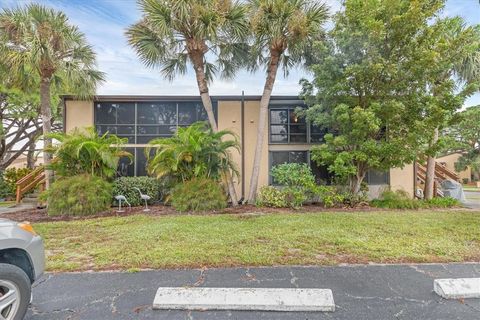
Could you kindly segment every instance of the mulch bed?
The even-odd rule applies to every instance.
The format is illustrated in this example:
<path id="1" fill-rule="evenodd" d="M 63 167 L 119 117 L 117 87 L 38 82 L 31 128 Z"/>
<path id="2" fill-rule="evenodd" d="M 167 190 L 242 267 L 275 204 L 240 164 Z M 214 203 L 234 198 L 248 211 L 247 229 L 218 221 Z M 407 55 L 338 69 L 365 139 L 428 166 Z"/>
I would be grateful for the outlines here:
<path id="1" fill-rule="evenodd" d="M 180 213 L 170 206 L 160 205 L 149 206 L 150 212 L 143 212 L 143 207 L 125 208 L 125 212 L 117 213 L 115 208 L 93 215 L 85 216 L 48 216 L 45 209 L 33 209 L 20 211 L 9 213 L 0 214 L 0 218 L 6 218 L 12 220 L 21 222 L 26 221 L 33 223 L 42 222 L 69 221 L 91 219 L 107 217 L 117 217 L 143 214 L 153 216 L 182 215 L 201 215 L 224 214 L 237 214 L 241 215 L 248 214 L 286 213 L 299 212 L 303 213 L 307 212 L 350 211 L 357 211 L 361 212 L 368 211 L 381 211 L 382 209 L 364 206 L 353 208 L 327 208 L 317 205 L 306 205 L 297 210 L 289 208 L 261 208 L 251 205 L 242 205 L 235 207 L 229 207 L 225 209 L 216 211 L 188 213 Z"/>

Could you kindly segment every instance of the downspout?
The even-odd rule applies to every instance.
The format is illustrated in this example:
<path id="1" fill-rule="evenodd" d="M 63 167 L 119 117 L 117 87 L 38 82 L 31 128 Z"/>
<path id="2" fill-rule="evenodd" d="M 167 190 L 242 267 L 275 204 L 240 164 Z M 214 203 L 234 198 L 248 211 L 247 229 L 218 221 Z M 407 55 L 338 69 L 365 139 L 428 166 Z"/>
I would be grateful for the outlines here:
<path id="1" fill-rule="evenodd" d="M 243 204 L 243 202 L 245 198 L 245 133 L 244 135 L 245 127 L 245 103 L 244 92 L 242 89 L 241 106 L 241 163 L 241 177 L 242 181 L 241 194 L 241 201 Z"/>
<path id="2" fill-rule="evenodd" d="M 62 96 L 62 101 L 63 105 L 62 110 L 63 108 L 62 122 L 63 120 L 62 128 L 63 126 L 63 133 L 66 133 L 66 97 L 64 96 Z"/>

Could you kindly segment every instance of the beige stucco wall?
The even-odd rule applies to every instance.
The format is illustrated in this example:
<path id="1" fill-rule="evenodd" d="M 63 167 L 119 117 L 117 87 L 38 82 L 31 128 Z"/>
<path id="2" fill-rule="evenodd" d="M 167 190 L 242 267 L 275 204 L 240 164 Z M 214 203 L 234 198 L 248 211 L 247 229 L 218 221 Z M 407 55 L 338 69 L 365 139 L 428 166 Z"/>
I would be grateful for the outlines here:
<path id="1" fill-rule="evenodd" d="M 258 123 L 260 105 L 260 101 L 244 101 L 244 136 L 245 140 L 244 147 L 245 173 L 244 177 L 245 185 L 245 189 L 244 198 L 248 197 L 254 155 L 257 137 Z M 92 126 L 94 125 L 94 106 L 92 101 L 77 101 L 67 100 L 66 104 L 65 127 L 67 132 L 77 128 Z M 236 133 L 241 144 L 242 129 L 241 124 L 242 115 L 241 101 L 218 101 L 218 125 L 219 129 L 229 129 Z M 306 151 L 310 149 L 311 145 L 305 144 L 277 144 L 269 145 L 268 132 L 268 123 L 265 132 L 264 142 L 259 180 L 259 188 L 269 183 L 269 151 Z M 390 170 L 390 175 L 391 189 L 396 190 L 401 189 L 407 191 L 413 198 L 414 190 L 414 174 L 413 165 L 408 165 L 402 169 L 398 168 Z M 241 174 L 242 162 L 242 158 L 241 153 L 233 150 L 232 155 L 237 166 Z M 386 186 L 371 186 L 372 196 L 376 197 Z M 241 185 L 242 177 L 235 179 L 235 183 L 238 197 L 240 198 L 242 189 Z M 128 145 L 128 147 L 140 147 L 145 145 Z"/>
<path id="2" fill-rule="evenodd" d="M 240 144 L 242 143 L 241 136 L 241 102 L 237 101 L 218 101 L 218 126 L 219 130 L 229 130 L 233 132 L 237 135 L 238 140 Z M 232 157 L 236 164 L 238 170 L 241 176 L 242 160 L 241 157 L 241 153 L 235 150 L 232 150 Z M 241 197 L 241 187 L 242 177 L 240 176 L 239 178 L 234 178 L 234 182 L 238 198 L 239 200 Z"/>
<path id="3" fill-rule="evenodd" d="M 414 164 L 409 164 L 402 168 L 394 168 L 390 170 L 390 186 L 393 191 L 399 190 L 403 190 L 407 192 L 413 199 L 414 193 L 414 182 L 415 178 L 414 171 Z"/>
<path id="4" fill-rule="evenodd" d="M 437 158 L 436 162 L 440 163 L 444 163 L 447 169 L 451 170 L 455 172 L 459 175 L 461 182 L 464 178 L 469 180 L 470 181 L 471 179 L 471 169 L 469 166 L 466 170 L 459 172 L 458 173 L 455 169 L 455 164 L 458 160 L 460 158 L 461 154 L 457 153 L 453 153 L 442 157 Z"/>
<path id="5" fill-rule="evenodd" d="M 90 127 L 94 125 L 94 107 L 92 101 L 83 101 L 65 100 L 65 131 L 68 132 L 72 131 L 75 128 Z"/>

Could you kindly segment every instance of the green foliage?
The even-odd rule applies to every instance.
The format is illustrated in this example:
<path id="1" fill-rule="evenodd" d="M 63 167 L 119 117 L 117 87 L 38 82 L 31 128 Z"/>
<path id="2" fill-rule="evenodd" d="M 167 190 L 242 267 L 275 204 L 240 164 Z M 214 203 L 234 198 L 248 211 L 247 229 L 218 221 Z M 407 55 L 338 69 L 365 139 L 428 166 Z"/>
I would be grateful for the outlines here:
<path id="1" fill-rule="evenodd" d="M 124 195 L 129 203 L 133 206 L 140 206 L 144 204 L 144 200 L 141 200 L 138 190 L 134 189 L 135 187 L 140 189 L 143 194 L 148 194 L 151 198 L 149 203 L 153 203 L 159 201 L 161 197 L 161 191 L 160 184 L 158 180 L 152 177 L 142 176 L 137 177 L 120 177 L 114 180 L 113 185 L 113 196 L 120 195 Z"/>
<path id="2" fill-rule="evenodd" d="M 325 207 L 329 208 L 341 206 L 344 204 L 345 199 L 345 195 L 344 193 L 340 193 L 338 192 L 336 187 L 327 187 L 322 194 L 321 199 L 321 201 Z"/>
<path id="3" fill-rule="evenodd" d="M 12 195 L 11 189 L 8 183 L 5 181 L 4 177 L 4 173 L 2 170 L 0 173 L 0 198 L 6 199 L 5 198 Z"/>
<path id="4" fill-rule="evenodd" d="M 264 186 L 260 188 L 260 189 L 256 199 L 256 205 L 260 207 L 272 207 L 279 208 L 288 207 L 288 206 L 284 191 L 280 189 L 273 186 Z"/>
<path id="5" fill-rule="evenodd" d="M 169 179 L 175 182 L 183 182 L 191 180 L 195 178 L 206 178 L 218 181 L 229 171 L 235 175 L 239 175 L 236 165 L 232 159 L 231 150 L 235 150 L 239 151 L 240 146 L 237 137 L 233 132 L 226 130 L 215 132 L 204 122 L 198 122 L 188 127 L 179 127 L 172 138 L 158 138 L 150 141 L 150 147 L 146 149 L 146 154 L 150 156 L 150 149 L 155 151 L 153 156 L 148 158 L 148 171 L 160 179 Z"/>
<path id="6" fill-rule="evenodd" d="M 438 197 L 427 200 L 422 200 L 412 199 L 408 193 L 402 190 L 393 191 L 387 190 L 382 193 L 379 199 L 372 200 L 371 205 L 375 207 L 391 209 L 409 209 L 432 208 L 445 208 L 458 207 L 461 205 L 459 201 L 453 198 L 449 197 L 443 197 L 445 198 Z"/>
<path id="7" fill-rule="evenodd" d="M 430 199 L 423 202 L 424 207 L 429 208 L 444 208 L 461 207 L 461 203 L 456 199 L 449 197 L 437 197 Z"/>
<path id="8" fill-rule="evenodd" d="M 468 53 L 478 49 L 475 27 L 464 27 L 460 18 L 438 18 L 444 1 L 438 0 L 407 1 L 346 0 L 343 9 L 334 18 L 335 27 L 328 33 L 327 41 L 317 42 L 314 56 L 308 65 L 314 76 L 312 81 L 302 80 L 302 94 L 310 108 L 305 112 L 298 112 L 316 125 L 328 131 L 324 144 L 312 149 L 312 159 L 348 182 L 352 194 L 359 194 L 361 183 L 369 169 L 385 170 L 412 162 L 419 153 L 435 151 L 430 148 L 425 149 L 431 140 L 434 129 L 442 126 L 451 113 L 460 107 L 475 87 L 469 84 L 459 83 L 456 92 L 455 67 Z"/>
<path id="9" fill-rule="evenodd" d="M 328 8 L 324 3 L 316 1 L 300 0 L 250 0 L 247 4 L 248 13 L 250 18 L 250 26 L 253 38 L 253 44 L 250 50 L 250 54 L 255 58 L 250 61 L 249 68 L 255 70 L 263 64 L 268 65 L 272 60 L 273 55 L 279 58 L 278 66 L 282 68 L 286 75 L 291 67 L 308 59 L 312 43 L 316 40 L 322 40 L 324 33 L 323 25 L 325 24 L 328 18 Z M 268 72 L 272 72 L 271 68 L 267 68 Z"/>
<path id="10" fill-rule="evenodd" d="M 182 212 L 191 211 L 206 211 L 224 209 L 227 205 L 227 200 L 226 195 L 220 184 L 216 181 L 206 178 L 194 178 L 196 179 L 177 184 L 171 194 L 171 205 L 177 210 Z"/>
<path id="11" fill-rule="evenodd" d="M 46 147 L 46 151 L 53 154 L 54 158 L 50 167 L 60 176 L 73 176 L 81 174 L 88 174 L 105 178 L 111 178 L 115 175 L 119 159 L 124 156 L 131 157 L 131 154 L 123 150 L 122 145 L 127 143 L 127 139 L 121 139 L 114 135 L 109 135 L 105 134 L 100 137 L 94 128 L 85 128 L 81 129 L 76 129 L 70 133 L 55 133 L 49 135 L 60 143 Z"/>
<path id="12" fill-rule="evenodd" d="M 26 168 L 9 168 L 4 171 L 3 178 L 5 182 L 8 186 L 9 194 L 15 194 L 16 192 L 16 185 L 17 181 L 24 177 L 32 171 L 32 169 Z"/>
<path id="13" fill-rule="evenodd" d="M 455 169 L 458 171 L 463 171 L 469 166 L 476 171 L 480 171 L 480 106 L 474 106 L 468 108 L 460 113 L 456 114 L 455 122 L 445 130 L 445 146 L 444 151 L 449 152 L 458 152 L 462 154 L 461 156 L 455 164 Z"/>
<path id="14" fill-rule="evenodd" d="M 110 207 L 112 196 L 112 185 L 100 178 L 91 176 L 84 174 L 60 179 L 54 182 L 50 189 L 41 194 L 41 199 L 48 202 L 48 207 L 47 212 L 49 216 L 66 215 L 78 216 L 95 214 L 106 210 Z"/>
<path id="15" fill-rule="evenodd" d="M 196 72 L 200 68 L 207 81 L 211 81 L 216 74 L 220 72 L 223 77 L 232 77 L 237 69 L 241 66 L 240 61 L 245 52 L 242 41 L 249 32 L 244 6 L 236 1 L 224 0 L 191 0 L 187 1 L 169 0 L 162 1 L 152 0 L 142 0 L 138 2 L 143 15 L 142 20 L 129 27 L 126 33 L 129 43 L 137 53 L 144 64 L 149 67 L 159 67 L 165 78 L 172 80 L 176 74 L 186 74 L 188 62 L 192 63 Z M 216 61 L 212 61 L 211 57 L 216 57 Z"/>
<path id="16" fill-rule="evenodd" d="M 95 94 L 96 85 L 103 80 L 104 74 L 96 69 L 96 57 L 92 47 L 87 43 L 85 35 L 75 26 L 71 25 L 66 15 L 62 12 L 51 9 L 39 4 L 34 3 L 12 9 L 5 9 L 0 14 L 0 56 L 4 56 L 5 63 L 9 68 L 9 73 L 19 83 L 35 81 L 37 86 L 40 86 L 40 79 L 49 80 L 54 85 L 56 90 L 85 97 Z"/>
<path id="17" fill-rule="evenodd" d="M 421 201 L 415 199 L 411 199 L 410 196 L 403 191 L 393 191 L 387 190 L 382 193 L 379 199 L 372 200 L 371 205 L 375 207 L 393 209 L 418 209 L 422 206 Z"/>

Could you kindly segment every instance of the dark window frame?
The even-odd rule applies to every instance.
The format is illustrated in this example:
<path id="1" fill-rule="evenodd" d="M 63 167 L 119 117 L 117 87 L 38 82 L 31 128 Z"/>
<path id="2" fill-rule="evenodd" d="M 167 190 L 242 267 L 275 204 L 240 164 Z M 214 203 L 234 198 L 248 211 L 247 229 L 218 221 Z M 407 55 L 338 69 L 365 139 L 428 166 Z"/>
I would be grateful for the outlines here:
<path id="1" fill-rule="evenodd" d="M 203 107 L 201 100 L 182 101 L 174 100 L 137 101 L 110 101 L 94 101 L 94 127 L 100 135 L 103 130 L 99 131 L 99 127 L 110 127 L 115 129 L 110 132 L 122 138 L 129 138 L 129 140 L 126 144 L 126 149 L 129 149 L 133 156 L 132 164 L 129 165 L 134 167 L 126 168 L 127 171 L 133 170 L 133 176 L 139 176 L 138 173 L 142 173 L 143 169 L 139 167 L 139 156 L 143 157 L 144 147 L 143 145 L 147 145 L 148 141 L 142 142 L 138 141 L 144 137 L 159 138 L 163 137 L 166 138 L 170 137 L 174 134 L 174 130 L 171 134 L 157 134 L 159 133 L 145 134 L 139 133 L 139 127 L 147 127 L 158 128 L 163 126 L 166 127 L 170 127 L 174 126 L 176 131 L 180 127 L 184 127 L 189 125 L 184 120 L 186 119 L 179 120 L 179 108 L 184 108 L 184 106 L 190 104 L 195 107 L 195 120 L 197 120 L 202 116 L 206 117 L 204 121 L 208 121 L 206 114 L 199 106 Z M 175 124 L 169 124 L 139 123 L 138 118 L 138 113 L 139 105 L 144 104 L 157 104 L 168 103 L 175 104 L 176 116 Z M 131 105 L 134 109 L 134 118 L 131 123 L 125 124 L 118 123 L 118 117 L 115 116 L 115 123 L 100 123 L 98 120 L 98 112 L 97 105 L 101 104 L 110 105 L 116 104 Z M 117 134 L 118 127 L 133 127 L 133 134 Z M 218 118 L 218 101 L 212 101 L 214 114 L 216 119 Z M 121 177 L 120 168 L 117 168 L 117 175 Z"/>

